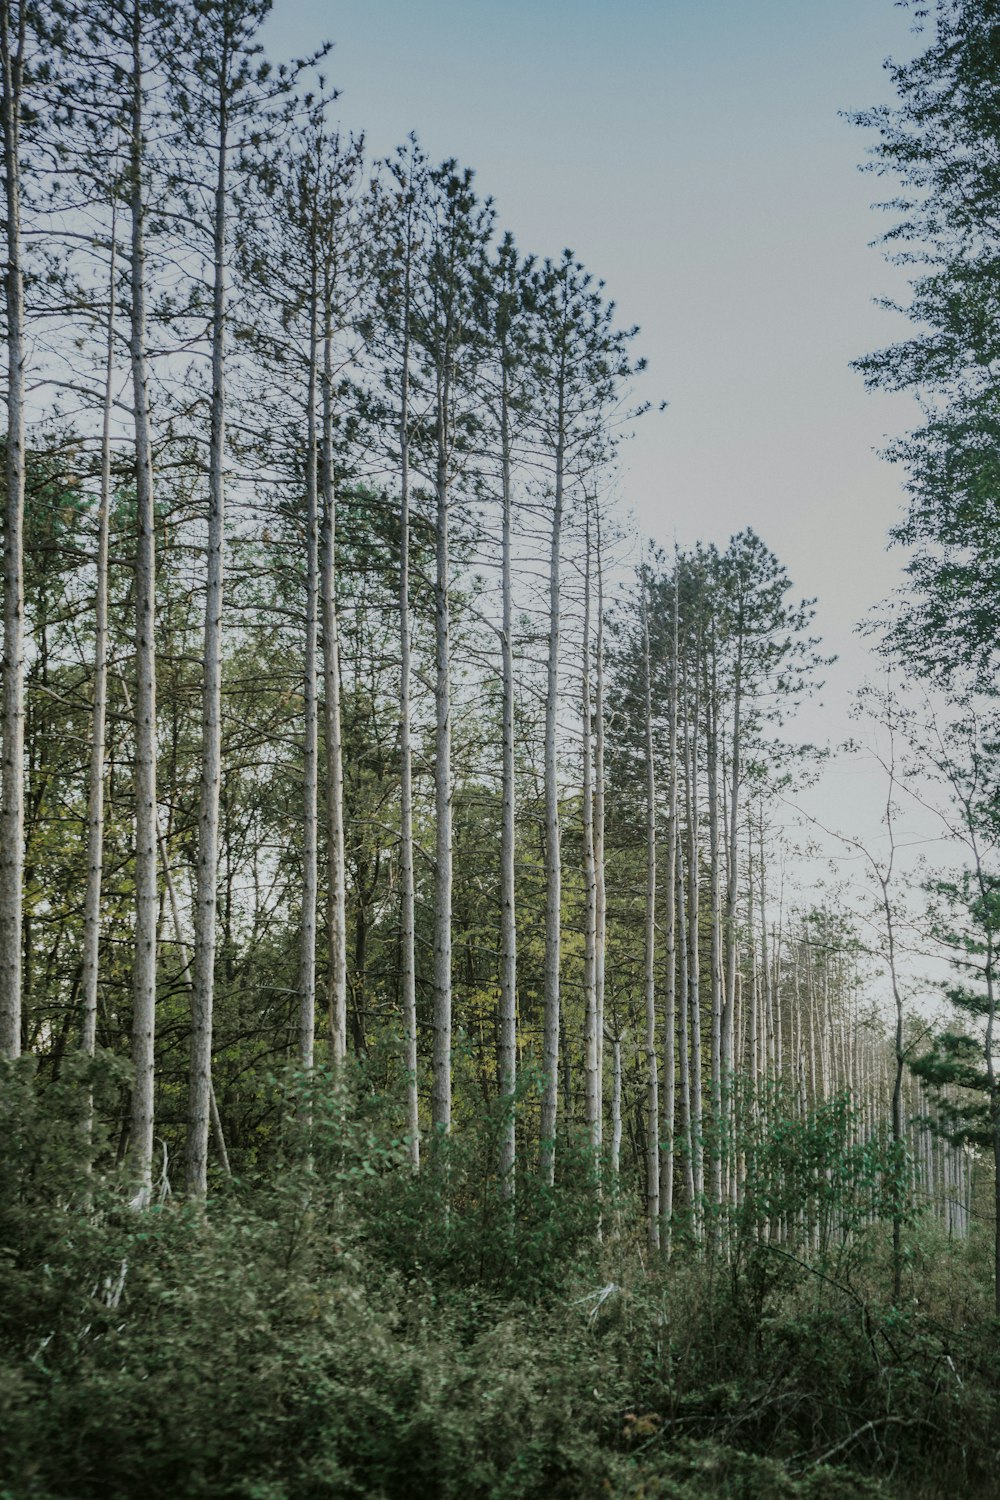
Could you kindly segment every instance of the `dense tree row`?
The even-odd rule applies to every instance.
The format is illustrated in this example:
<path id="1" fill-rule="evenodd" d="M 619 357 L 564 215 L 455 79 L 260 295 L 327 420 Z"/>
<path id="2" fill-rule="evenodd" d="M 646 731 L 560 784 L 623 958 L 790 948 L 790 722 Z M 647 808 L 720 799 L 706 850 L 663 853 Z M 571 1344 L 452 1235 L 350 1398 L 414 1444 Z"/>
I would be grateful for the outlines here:
<path id="1" fill-rule="evenodd" d="M 667 554 L 629 534 L 614 506 L 621 445 L 644 411 L 634 335 L 575 255 L 525 256 L 465 168 L 428 160 L 414 136 L 383 162 L 337 128 L 324 52 L 274 67 L 259 46 L 269 0 L 0 0 L 6 258 L 0 967 L 0 1490 L 15 1497 L 421 1495 L 831 1496 L 995 1494 L 1000 1404 L 990 1300 L 1000 1315 L 1000 1088 L 995 1039 L 1000 936 L 994 374 L 1000 0 L 915 2 L 925 51 L 892 72 L 899 106 L 858 117 L 878 132 L 874 163 L 904 181 L 889 242 L 915 258 L 914 337 L 861 362 L 871 384 L 919 392 L 922 424 L 892 450 L 909 477 L 910 583 L 879 637 L 892 674 L 857 695 L 858 734 L 885 785 L 879 828 L 818 828 L 848 879 L 822 886 L 796 823 L 823 752 L 795 745 L 795 711 L 828 665 L 783 564 L 754 531 Z M 949 960 L 942 1015 L 917 971 L 927 955 Z M 934 860 L 913 864 L 914 809 Z"/>
<path id="2" fill-rule="evenodd" d="M 581 1133 L 599 1162 L 640 1190 L 650 1249 L 669 1251 L 676 1230 L 715 1244 L 753 1189 L 752 1159 L 777 1118 L 808 1118 L 847 1090 L 857 1104 L 856 1147 L 906 1146 L 901 1010 L 891 1073 L 885 1033 L 860 998 L 849 930 L 784 898 L 770 808 L 775 791 L 800 772 L 781 729 L 822 668 L 809 603 L 794 604 L 783 566 L 749 529 L 725 548 L 646 557 L 633 577 L 607 493 L 619 442 L 635 417 L 633 336 L 576 257 L 525 258 L 457 163 L 431 164 L 413 138 L 383 164 L 334 128 L 321 56 L 274 69 L 260 54 L 260 0 L 29 5 L 3 0 L 2 33 L 8 246 L 3 858 L 0 864 L 0 964 L 5 1052 L 36 1054 L 42 1079 L 57 1079 L 67 1052 L 132 1049 L 114 1129 L 139 1204 L 182 1150 L 189 1192 L 203 1198 L 212 1173 L 246 1172 L 269 1147 L 281 1066 L 337 1071 L 353 1053 L 374 1089 L 397 1095 L 411 1165 L 485 1102 L 504 1120 L 492 1169 L 508 1198 L 521 1171 L 556 1180 L 560 1143 Z M 884 1160 L 898 1230 L 910 1199 L 897 1158 Z M 964 1161 L 934 1168 L 925 1145 L 927 1183 L 967 1183 Z M 793 1233 L 776 1208 L 768 1232 Z"/>

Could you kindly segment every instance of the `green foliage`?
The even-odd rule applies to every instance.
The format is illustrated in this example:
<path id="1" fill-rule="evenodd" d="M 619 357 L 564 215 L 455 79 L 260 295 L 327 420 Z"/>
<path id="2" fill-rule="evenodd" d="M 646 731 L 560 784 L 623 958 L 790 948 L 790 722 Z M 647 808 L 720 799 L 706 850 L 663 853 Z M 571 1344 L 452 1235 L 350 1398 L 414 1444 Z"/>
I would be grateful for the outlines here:
<path id="1" fill-rule="evenodd" d="M 846 1089 L 800 1114 L 788 1085 L 773 1083 L 752 1093 L 745 1091 L 740 1097 L 737 1136 L 745 1150 L 745 1190 L 734 1213 L 736 1265 L 767 1240 L 774 1225 L 782 1225 L 782 1242 L 802 1250 L 814 1246 L 823 1259 L 836 1245 L 839 1259 L 864 1224 L 890 1216 L 894 1199 L 893 1185 L 906 1164 L 897 1161 L 886 1129 L 869 1134 Z"/>
<path id="2" fill-rule="evenodd" d="M 898 103 L 857 114 L 854 121 L 878 133 L 871 149 L 872 169 L 895 180 L 887 205 L 897 220 L 884 238 L 892 255 L 922 269 L 911 281 L 911 336 L 856 362 L 870 388 L 914 391 L 927 417 L 922 426 L 894 444 L 887 455 L 907 468 L 910 511 L 892 535 L 912 550 L 908 571 L 914 587 L 892 619 L 889 646 L 913 669 L 953 686 L 957 673 L 991 693 L 995 687 L 998 642 L 995 606 L 997 553 L 996 408 L 993 371 L 998 345 L 996 178 L 995 159 L 1000 88 L 997 65 L 1000 10 L 995 0 L 940 0 L 934 7 L 919 0 L 900 0 L 911 9 L 925 45 L 909 62 L 888 65 Z"/>
<path id="3" fill-rule="evenodd" d="M 130 1500 L 131 1496 L 305 1500 L 334 1495 L 403 1500 L 588 1500 L 599 1496 L 832 1500 L 890 1494 L 889 1473 L 915 1480 L 933 1463 L 945 1494 L 990 1495 L 1000 1403 L 989 1332 L 960 1324 L 982 1314 L 983 1269 L 971 1245 L 943 1254 L 940 1243 L 915 1239 L 922 1302 L 887 1311 L 868 1289 L 885 1283 L 883 1265 L 855 1254 L 834 1277 L 776 1238 L 770 1253 L 789 1270 L 755 1310 L 746 1297 L 746 1264 L 735 1279 L 692 1251 L 667 1268 L 643 1267 L 626 1240 L 595 1241 L 594 1173 L 569 1140 L 559 1146 L 567 1181 L 553 1193 L 524 1178 L 511 1206 L 486 1171 L 500 1121 L 488 1112 L 465 1136 L 431 1151 L 418 1179 L 367 1081 L 293 1076 L 277 1085 L 283 1106 L 272 1172 L 232 1186 L 203 1210 L 169 1198 L 144 1213 L 132 1209 L 102 1143 L 84 1130 L 88 1093 L 118 1089 L 121 1067 L 102 1057 L 45 1086 L 27 1062 L 6 1069 L 1 1096 L 6 1149 L 0 1179 L 0 1228 L 7 1251 L 0 1286 L 0 1494 L 7 1500 Z M 772 1118 L 752 1171 L 764 1181 L 777 1162 L 790 1167 L 800 1195 L 769 1202 L 789 1220 L 814 1190 L 808 1170 L 828 1166 L 849 1202 L 837 1224 L 851 1220 L 853 1195 L 870 1191 L 879 1163 L 851 1164 L 851 1112 L 834 1100 L 828 1110 L 788 1131 Z M 970 1291 L 963 1306 L 941 1300 L 965 1280 Z M 530 1078 L 518 1107 L 532 1104 Z"/>

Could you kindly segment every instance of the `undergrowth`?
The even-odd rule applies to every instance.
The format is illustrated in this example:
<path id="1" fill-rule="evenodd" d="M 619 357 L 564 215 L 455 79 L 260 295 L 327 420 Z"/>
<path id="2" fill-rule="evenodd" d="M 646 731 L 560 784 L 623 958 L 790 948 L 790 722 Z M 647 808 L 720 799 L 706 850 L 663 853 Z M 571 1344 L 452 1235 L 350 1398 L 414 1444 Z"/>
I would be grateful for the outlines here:
<path id="1" fill-rule="evenodd" d="M 0 1495 L 5 1500 L 200 1500 L 319 1500 L 323 1496 L 381 1500 L 584 1500 L 615 1495 L 634 1500 L 849 1500 L 865 1496 L 994 1496 L 1000 1452 L 1000 1367 L 989 1309 L 988 1248 L 975 1240 L 952 1245 L 921 1221 L 908 1226 L 905 1299 L 890 1307 L 886 1230 L 879 1223 L 854 1231 L 848 1248 L 824 1259 L 737 1224 L 724 1251 L 679 1240 L 669 1266 L 653 1265 L 621 1227 L 632 1219 L 608 1183 L 599 1188 L 582 1145 L 560 1141 L 560 1186 L 545 1191 L 526 1175 L 511 1205 L 490 1175 L 497 1121 L 488 1117 L 429 1152 L 417 1178 L 378 1105 L 333 1089 L 295 1090 L 280 1153 L 256 1180 L 221 1185 L 205 1210 L 169 1197 L 142 1212 L 130 1207 L 128 1187 L 83 1128 L 82 1103 L 109 1080 L 104 1061 L 89 1080 L 69 1069 L 62 1084 L 39 1092 L 27 1065 L 7 1070 L 3 1083 L 0 1206 Z"/>

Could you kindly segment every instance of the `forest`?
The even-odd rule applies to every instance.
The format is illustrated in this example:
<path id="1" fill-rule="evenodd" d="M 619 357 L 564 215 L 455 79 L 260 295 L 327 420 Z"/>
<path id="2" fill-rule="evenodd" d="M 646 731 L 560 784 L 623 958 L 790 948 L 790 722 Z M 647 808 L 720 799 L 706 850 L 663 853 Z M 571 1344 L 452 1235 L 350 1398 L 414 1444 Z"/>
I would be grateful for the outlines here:
<path id="1" fill-rule="evenodd" d="M 885 674 L 857 692 L 857 727 L 877 748 L 880 826 L 818 831 L 853 856 L 855 892 L 818 894 L 786 807 L 815 782 L 830 747 L 801 744 L 795 716 L 832 665 L 814 610 L 752 519 L 724 545 L 667 546 L 628 521 L 628 441 L 659 404 L 638 328 L 622 325 L 608 286 L 571 251 L 523 251 L 471 168 L 429 157 L 415 134 L 383 161 L 338 124 L 335 52 L 273 61 L 271 0 L 0 0 L 5 247 L 2 757 L 0 847 L 0 1500 L 347 1500 L 653 1500 L 995 1497 L 1000 1469 L 1000 975 L 1000 573 L 1000 0 L 901 0 L 916 31 L 913 58 L 888 65 L 894 102 L 850 117 L 882 205 L 885 255 L 906 267 L 908 336 L 855 359 L 857 381 L 913 396 L 914 425 L 891 446 L 907 505 L 889 540 L 906 559 L 905 588 L 867 625 Z M 940 835 L 922 864 L 908 857 L 906 819 L 916 806 Z"/>

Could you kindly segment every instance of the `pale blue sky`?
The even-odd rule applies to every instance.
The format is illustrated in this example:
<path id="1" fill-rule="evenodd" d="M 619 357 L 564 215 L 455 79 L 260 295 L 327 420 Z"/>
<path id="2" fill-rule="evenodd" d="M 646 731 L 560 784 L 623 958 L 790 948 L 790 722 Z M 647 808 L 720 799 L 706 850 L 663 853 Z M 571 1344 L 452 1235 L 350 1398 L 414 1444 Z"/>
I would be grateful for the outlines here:
<path id="1" fill-rule="evenodd" d="M 809 710 L 799 734 L 836 740 L 848 732 L 847 698 L 870 664 L 852 626 L 898 580 L 901 557 L 886 552 L 886 530 L 901 506 L 900 478 L 872 451 L 913 419 L 909 401 L 867 395 L 848 361 L 898 335 L 906 325 L 873 305 L 874 297 L 903 291 L 900 276 L 870 245 L 883 223 L 868 205 L 886 189 L 857 170 L 866 141 L 837 114 L 892 97 L 882 59 L 913 49 L 907 16 L 888 0 L 551 0 L 511 0 L 503 6 L 458 0 L 277 0 L 269 37 L 276 56 L 334 40 L 328 76 L 343 92 L 338 108 L 343 126 L 366 129 L 373 154 L 386 155 L 412 128 L 435 159 L 453 155 L 469 166 L 524 250 L 557 255 L 568 244 L 608 286 L 625 322 L 643 326 L 638 348 L 650 361 L 641 394 L 671 403 L 664 416 L 648 415 L 625 457 L 622 496 L 645 530 L 663 543 L 725 539 L 749 524 L 780 554 L 801 593 L 819 596 L 819 629 L 842 662 L 830 675 L 825 708 Z M 878 788 L 847 766 L 829 776 L 816 804 L 821 817 L 877 833 Z"/>
<path id="2" fill-rule="evenodd" d="M 456 156 L 470 166 L 525 250 L 554 255 L 569 244 L 608 285 L 625 322 L 642 324 L 640 347 L 650 362 L 643 393 L 671 403 L 664 417 L 649 417 L 627 458 L 624 496 L 644 527 L 662 541 L 724 538 L 751 523 L 787 562 L 802 591 L 821 595 L 826 632 L 842 651 L 853 621 L 894 582 L 897 563 L 884 555 L 884 533 L 899 504 L 899 480 L 871 451 L 908 420 L 908 403 L 866 396 L 848 360 L 891 338 L 899 323 L 872 305 L 874 296 L 899 289 L 898 275 L 868 245 L 882 222 L 867 207 L 881 185 L 856 171 L 865 139 L 837 114 L 890 96 L 881 60 L 912 46 L 906 18 L 889 0 L 660 0 L 545 0 L 494 5 L 465 0 L 279 0 L 269 31 L 276 54 L 336 42 L 327 73 L 343 93 L 338 107 L 344 126 L 366 129 L 373 153 L 385 154 L 413 128 L 432 157 Z"/>

